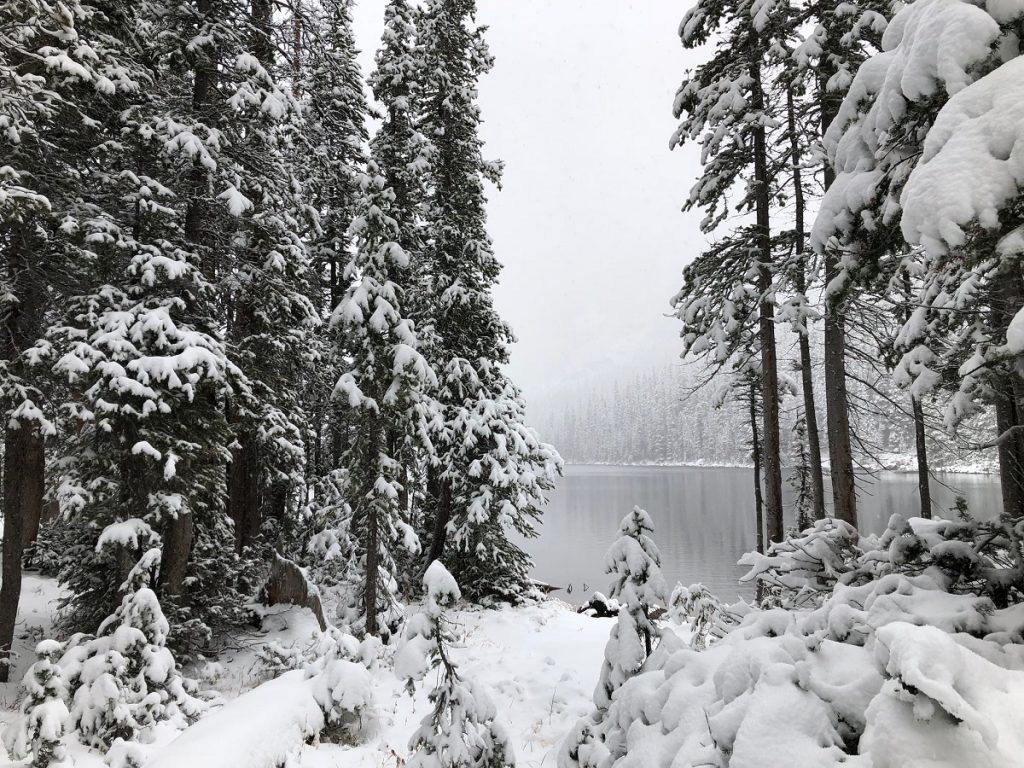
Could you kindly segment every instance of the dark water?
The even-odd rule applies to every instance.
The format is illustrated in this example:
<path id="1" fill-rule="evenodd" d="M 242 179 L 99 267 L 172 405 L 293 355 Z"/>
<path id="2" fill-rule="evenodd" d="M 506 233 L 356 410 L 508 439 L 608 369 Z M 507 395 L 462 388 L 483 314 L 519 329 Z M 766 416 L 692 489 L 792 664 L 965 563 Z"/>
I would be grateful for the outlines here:
<path id="1" fill-rule="evenodd" d="M 572 591 L 555 593 L 562 598 L 578 603 L 594 590 L 607 591 L 607 578 L 602 571 L 604 554 L 616 534 L 618 523 L 636 504 L 650 512 L 656 529 L 655 538 L 662 554 L 662 568 L 668 585 L 702 582 L 724 600 L 750 593 L 736 581 L 746 570 L 734 564 L 742 553 L 754 548 L 753 480 L 749 468 L 623 467 L 575 465 L 567 467 L 547 509 L 539 538 L 526 544 L 535 561 L 534 578 Z M 860 526 L 865 533 L 880 533 L 893 513 L 917 514 L 916 475 L 886 472 L 877 478 L 861 477 L 859 499 Z M 966 496 L 973 515 L 983 520 L 997 516 L 1000 506 L 998 478 L 989 475 L 941 474 L 932 480 L 933 509 L 938 515 L 950 508 L 956 495 Z"/>

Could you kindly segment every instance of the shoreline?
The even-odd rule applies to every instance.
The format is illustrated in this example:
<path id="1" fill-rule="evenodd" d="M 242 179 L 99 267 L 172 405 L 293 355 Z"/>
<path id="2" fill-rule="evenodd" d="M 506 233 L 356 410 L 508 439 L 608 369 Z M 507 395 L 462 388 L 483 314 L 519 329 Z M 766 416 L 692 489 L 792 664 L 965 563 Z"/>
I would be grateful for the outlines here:
<path id="1" fill-rule="evenodd" d="M 684 469 L 753 469 L 753 464 L 735 463 L 666 462 L 623 462 L 565 461 L 565 467 L 643 468 Z M 973 465 L 955 465 L 951 466 L 933 468 L 930 474 L 948 474 L 998 476 L 998 468 Z M 916 474 L 916 470 L 908 467 L 895 466 L 872 468 L 871 472 L 907 475 Z M 828 469 L 827 462 L 823 467 L 827 475 Z M 867 472 L 864 470 L 855 470 L 858 474 Z"/>

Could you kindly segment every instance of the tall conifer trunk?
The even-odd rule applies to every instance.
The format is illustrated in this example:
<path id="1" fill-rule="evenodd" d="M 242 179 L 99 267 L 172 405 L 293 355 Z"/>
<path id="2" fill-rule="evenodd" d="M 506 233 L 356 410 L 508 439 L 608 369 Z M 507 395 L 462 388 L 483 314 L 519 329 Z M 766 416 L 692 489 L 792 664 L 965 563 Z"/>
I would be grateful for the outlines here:
<path id="1" fill-rule="evenodd" d="M 185 593 L 185 580 L 193 542 L 193 520 L 191 514 L 180 514 L 165 523 L 164 540 L 159 581 L 165 594 L 180 596 Z M 191 197 L 186 209 L 184 227 L 186 240 L 201 248 L 207 241 L 208 213 L 206 200 L 207 190 L 207 171 L 196 162 L 190 175 Z M 209 63 L 196 65 L 192 93 L 192 111 L 198 117 L 205 119 L 215 85 L 215 67 Z M 206 254 L 201 267 L 208 279 L 215 275 L 216 267 L 211 254 Z M 197 10 L 204 18 L 210 15 L 213 5 L 212 0 L 197 0 Z"/>
<path id="2" fill-rule="evenodd" d="M 759 261 L 757 285 L 760 294 L 758 335 L 761 349 L 761 378 L 765 491 L 765 509 L 769 542 L 780 542 L 784 533 L 783 516 L 777 358 L 773 296 L 772 249 L 770 226 L 770 191 L 769 187 L 766 130 L 762 124 L 753 129 L 754 145 L 755 196 L 758 256 Z M 756 115 L 764 112 L 764 98 L 761 80 L 760 59 L 754 59 L 750 65 L 750 75 L 753 81 L 751 108 Z"/>
<path id="3" fill-rule="evenodd" d="M 1001 490 L 1004 514 L 1012 518 L 1024 516 L 1024 435 L 1022 407 L 1024 400 L 1024 384 L 1016 370 L 1009 370 L 999 378 L 996 388 L 996 425 L 999 436 L 998 451 Z M 993 298 L 993 323 L 996 338 L 1005 338 L 1005 334 L 1011 320 L 1024 303 L 1024 283 L 1017 267 L 1011 265 L 999 273 Z"/>
<path id="4" fill-rule="evenodd" d="M 799 348 L 805 419 L 810 459 L 812 502 L 815 519 L 825 518 L 823 474 L 813 379 L 813 370 L 808 326 L 805 333 L 801 333 L 798 340 Z M 805 201 L 802 183 L 801 157 L 798 139 L 793 89 L 790 83 L 787 87 L 787 106 L 788 128 L 790 136 L 794 191 L 797 268 L 795 275 L 795 289 L 806 297 L 806 281 L 804 259 L 806 251 L 805 236 Z"/>
<path id="5" fill-rule="evenodd" d="M 2 571 L 0 585 L 0 661 L 9 659 L 17 617 L 22 583 L 22 560 L 25 546 L 31 531 L 37 530 L 42 513 L 45 463 L 43 438 L 35 424 L 23 421 L 17 424 L 8 422 L 4 435 L 3 498 L 4 525 L 2 549 Z M 7 304 L 0 350 L 8 364 L 17 367 L 20 355 L 34 343 L 42 331 L 42 315 L 45 293 L 35 277 L 29 258 L 29 234 L 14 226 L 6 240 L 7 284 L 18 300 Z M 0 667 L 0 682 L 7 682 L 10 668 L 4 662 Z"/>
<path id="6" fill-rule="evenodd" d="M 752 439 L 752 452 L 756 529 L 755 544 L 757 553 L 765 554 L 764 532 L 764 515 L 761 476 L 761 451 L 757 421 L 757 387 L 753 382 L 750 386 L 749 399 L 749 415 Z"/>
<path id="7" fill-rule="evenodd" d="M 824 324 L 824 344 L 826 423 L 828 436 L 834 516 L 855 526 L 858 522 L 856 491 L 850 428 L 846 370 L 845 331 L 842 314 L 844 310 L 842 301 L 826 299 Z M 828 93 L 827 84 L 833 73 L 822 68 L 818 74 L 818 84 L 821 118 L 821 131 L 823 137 L 836 114 L 835 98 Z M 825 281 L 826 287 L 830 286 L 839 274 L 838 256 L 833 249 L 826 249 L 824 255 Z M 824 170 L 824 184 L 827 191 L 836 177 L 830 164 L 826 163 Z M 823 68 L 828 56 L 822 55 Z"/>

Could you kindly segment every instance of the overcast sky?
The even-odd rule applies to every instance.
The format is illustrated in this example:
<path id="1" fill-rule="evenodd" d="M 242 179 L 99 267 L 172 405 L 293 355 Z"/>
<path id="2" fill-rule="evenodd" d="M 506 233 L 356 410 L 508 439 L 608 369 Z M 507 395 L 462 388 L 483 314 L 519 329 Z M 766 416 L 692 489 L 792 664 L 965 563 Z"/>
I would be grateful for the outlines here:
<path id="1" fill-rule="evenodd" d="M 682 268 L 704 245 L 695 214 L 681 214 L 680 209 L 699 167 L 695 149 L 668 151 L 668 140 L 676 124 L 671 112 L 673 95 L 694 55 L 683 51 L 675 31 L 688 3 L 671 0 L 479 0 L 479 21 L 490 27 L 487 37 L 497 64 L 480 84 L 487 157 L 506 161 L 503 189 L 489 197 L 489 229 L 504 270 L 496 295 L 497 308 L 512 325 L 519 340 L 512 352 L 511 374 L 538 408 L 565 391 L 580 391 L 597 378 L 620 379 L 653 363 L 670 363 L 678 358 L 678 323 L 665 317 L 670 296 L 679 288 Z M 384 0 L 361 0 L 356 10 L 356 32 L 368 70 L 382 30 Z"/>

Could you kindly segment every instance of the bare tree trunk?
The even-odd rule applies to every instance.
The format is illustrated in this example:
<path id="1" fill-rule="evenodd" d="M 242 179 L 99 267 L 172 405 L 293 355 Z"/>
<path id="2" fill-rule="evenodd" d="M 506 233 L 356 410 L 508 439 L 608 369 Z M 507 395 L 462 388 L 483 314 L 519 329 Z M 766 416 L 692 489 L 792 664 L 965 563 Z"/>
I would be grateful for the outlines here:
<path id="1" fill-rule="evenodd" d="M 5 433 L 4 453 L 4 526 L 2 550 L 2 582 L 0 586 L 0 672 L 0 682 L 7 682 L 9 678 L 9 660 L 16 623 L 22 583 L 22 559 L 26 539 L 25 528 L 34 521 L 36 528 L 42 512 L 43 500 L 44 449 L 42 437 L 33 425 L 24 424 L 17 428 L 8 428 Z"/>
<path id="2" fill-rule="evenodd" d="M 773 260 L 770 227 L 770 194 L 767 164 L 767 148 L 766 131 L 762 125 L 753 130 L 754 146 L 756 221 L 759 244 L 759 263 L 757 284 L 760 295 L 759 314 L 759 337 L 761 349 L 761 375 L 765 484 L 765 505 L 767 521 L 767 533 L 769 541 L 781 541 L 784 535 L 783 512 L 777 357 L 773 300 L 771 296 L 773 285 L 772 264 Z M 764 101 L 759 60 L 750 65 L 750 74 L 754 82 L 751 108 L 756 115 L 764 111 Z"/>
<path id="3" fill-rule="evenodd" d="M 24 547 L 37 529 L 42 514 L 45 467 L 43 437 L 36 424 L 26 420 L 13 422 L 8 411 L 5 416 L 3 475 L 3 502 L 4 522 L 0 592 L 0 663 L 0 681 L 7 682 L 9 675 L 9 660 L 20 601 Z M 0 351 L 6 363 L 19 373 L 23 364 L 22 353 L 34 344 L 42 332 L 42 319 L 47 300 L 45 281 L 32 257 L 38 258 L 31 228 L 15 224 L 8 229 L 0 252 L 5 256 L 6 289 L 15 299 L 5 301 L 0 338 Z"/>
<path id="4" fill-rule="evenodd" d="M 918 487 L 921 511 L 920 516 L 927 519 L 931 519 L 931 505 L 929 472 L 927 452 L 924 414 L 921 401 L 916 397 L 912 395 L 911 402 L 914 419 L 917 462 Z"/>
<path id="5" fill-rule="evenodd" d="M 175 518 L 168 520 L 164 528 L 162 554 L 162 565 L 160 575 L 162 594 L 179 597 L 185 594 L 185 584 L 193 541 L 193 519 L 191 513 L 179 513 Z"/>
<path id="6" fill-rule="evenodd" d="M 823 519 L 825 515 L 823 473 L 817 416 L 814 394 L 813 371 L 808 327 L 799 337 L 799 347 L 805 419 L 810 460 L 812 504 L 815 519 Z M 797 130 L 793 90 L 791 83 L 787 88 L 787 110 L 791 149 L 791 157 L 794 188 L 796 248 L 798 267 L 795 277 L 795 290 L 806 297 L 806 280 L 804 260 L 806 250 L 805 237 L 805 199 L 802 185 L 801 158 Z"/>
<path id="7" fill-rule="evenodd" d="M 367 529 L 366 544 L 366 566 L 364 594 L 365 629 L 367 635 L 377 635 L 379 631 L 377 618 L 378 606 L 379 550 L 379 524 L 376 505 L 372 503 L 368 505 L 365 523 Z"/>
<path id="8" fill-rule="evenodd" d="M 1013 519 L 1020 517 L 1024 511 L 1024 495 L 1020 484 L 1017 480 L 1019 473 L 1019 463 L 1017 459 L 1016 440 L 1012 439 L 999 441 L 997 448 L 1002 502 L 1004 516 Z M 997 433 L 1001 435 L 1006 433 L 1018 424 L 1012 384 L 1005 376 L 995 401 L 996 413 Z"/>
<path id="9" fill-rule="evenodd" d="M 447 527 L 450 520 L 451 510 L 451 485 L 448 479 L 437 479 L 436 483 L 437 493 L 436 497 L 437 501 L 436 512 L 430 548 L 425 563 L 426 568 L 436 560 L 442 560 L 447 536 Z"/>
<path id="10" fill-rule="evenodd" d="M 761 482 L 761 452 L 757 421 L 757 409 L 756 405 L 757 387 L 752 383 L 750 387 L 749 400 L 749 411 L 752 440 L 752 452 L 755 506 L 756 532 L 756 552 L 765 554 L 764 527 L 764 515 Z"/>
<path id="11" fill-rule="evenodd" d="M 1024 514 L 1024 430 L 1016 428 L 1023 424 L 1022 413 L 1024 386 L 1017 371 L 1011 369 L 998 376 L 996 386 L 996 409 L 997 435 L 1009 434 L 1009 438 L 998 442 L 998 453 L 1000 468 L 1000 480 L 1004 512 L 1007 517 L 1016 518 Z M 1024 282 L 1017 267 L 1009 266 L 999 272 L 992 298 L 992 324 L 999 335 L 1004 334 L 1012 319 L 1024 303 Z"/>
<path id="12" fill-rule="evenodd" d="M 842 315 L 843 305 L 841 301 L 826 299 L 824 324 L 824 343 L 826 426 L 828 434 L 834 513 L 836 517 L 857 527 L 857 501 L 850 428 L 846 370 L 845 333 Z M 820 71 L 818 85 L 821 108 L 821 131 L 824 135 L 835 116 L 836 107 L 835 98 L 829 95 L 827 85 L 831 72 Z M 838 257 L 833 249 L 826 249 L 824 259 L 826 287 L 831 285 L 839 273 Z M 824 169 L 824 182 L 826 191 L 834 181 L 835 173 L 827 162 Z"/>
<path id="13" fill-rule="evenodd" d="M 254 439 L 248 434 L 240 433 L 235 437 L 239 445 L 231 451 L 232 458 L 229 474 L 229 486 L 228 511 L 234 522 L 236 550 L 240 553 L 254 542 L 262 527 L 261 500 L 259 496 L 259 471 L 257 449 Z"/>

